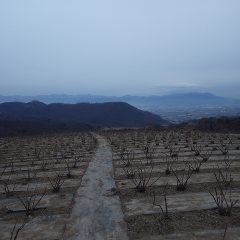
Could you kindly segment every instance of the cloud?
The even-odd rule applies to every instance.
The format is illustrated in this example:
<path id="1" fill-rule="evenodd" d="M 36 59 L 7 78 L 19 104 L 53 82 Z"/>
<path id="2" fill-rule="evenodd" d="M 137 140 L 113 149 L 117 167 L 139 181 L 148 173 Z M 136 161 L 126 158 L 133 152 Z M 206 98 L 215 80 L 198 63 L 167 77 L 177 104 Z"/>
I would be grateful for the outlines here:
<path id="1" fill-rule="evenodd" d="M 118 95 L 131 94 L 160 94 L 169 92 L 190 91 L 210 91 L 223 95 L 237 95 L 240 79 L 240 30 L 239 26 L 240 18 L 239 12 L 240 0 L 206 0 L 196 1 L 188 0 L 154 1 L 132 0 L 113 1 L 105 0 L 81 1 L 47 0 L 37 1 L 27 0 L 24 5 L 17 0 L 1 2 L 0 13 L 0 94 L 40 94 L 61 93 Z"/>

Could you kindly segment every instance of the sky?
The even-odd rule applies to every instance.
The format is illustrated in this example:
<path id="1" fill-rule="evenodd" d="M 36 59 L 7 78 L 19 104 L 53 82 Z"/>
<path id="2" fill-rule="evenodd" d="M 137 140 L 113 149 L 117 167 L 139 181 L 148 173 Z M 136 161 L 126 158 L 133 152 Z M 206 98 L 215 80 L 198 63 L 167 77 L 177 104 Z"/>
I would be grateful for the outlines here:
<path id="1" fill-rule="evenodd" d="M 160 95 L 175 92 L 184 92 L 199 91 L 210 92 L 222 96 L 240 98 L 240 0 L 201 0 L 197 1 L 189 0 L 89 0 L 0 0 L 0 95 L 78 94 L 119 95 L 131 94 L 136 95 Z"/>

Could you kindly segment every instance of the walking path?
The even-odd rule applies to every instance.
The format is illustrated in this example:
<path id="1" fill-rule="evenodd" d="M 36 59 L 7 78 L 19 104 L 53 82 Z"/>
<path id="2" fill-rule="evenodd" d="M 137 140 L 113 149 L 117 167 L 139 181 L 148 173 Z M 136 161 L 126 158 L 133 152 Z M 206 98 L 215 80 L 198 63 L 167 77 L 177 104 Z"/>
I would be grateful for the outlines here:
<path id="1" fill-rule="evenodd" d="M 64 238 L 66 240 L 127 240 L 126 227 L 123 219 L 123 215 L 118 195 L 115 194 L 115 183 L 113 176 L 112 156 L 110 147 L 106 139 L 99 135 L 95 135 L 98 140 L 99 145 L 94 158 L 90 163 L 85 175 L 83 176 L 81 185 L 77 192 L 73 209 L 69 222 L 66 227 Z"/>

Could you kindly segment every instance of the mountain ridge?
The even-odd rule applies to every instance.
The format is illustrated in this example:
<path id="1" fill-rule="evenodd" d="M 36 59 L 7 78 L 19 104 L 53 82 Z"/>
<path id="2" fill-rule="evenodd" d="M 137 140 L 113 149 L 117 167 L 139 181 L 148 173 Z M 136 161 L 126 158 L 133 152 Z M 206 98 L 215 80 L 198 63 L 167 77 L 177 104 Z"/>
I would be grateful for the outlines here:
<path id="1" fill-rule="evenodd" d="M 30 121 L 45 121 L 47 120 L 65 122 L 73 122 L 87 124 L 96 127 L 144 127 L 150 124 L 160 124 L 167 123 L 159 116 L 149 112 L 140 110 L 126 103 L 122 102 L 97 103 L 93 104 L 89 103 L 83 103 L 71 104 L 57 103 L 47 104 L 37 101 L 27 102 L 29 103 L 15 102 L 8 102 L 0 104 L 0 119 L 5 120 Z"/>
<path id="2" fill-rule="evenodd" d="M 23 102 L 27 102 L 35 100 L 43 102 L 47 104 L 59 102 L 60 103 L 70 104 L 81 103 L 94 103 L 117 102 L 125 102 L 130 104 L 137 108 L 146 109 L 146 110 L 160 107 L 164 108 L 171 107 L 187 107 L 192 105 L 199 106 L 240 106 L 240 99 L 236 99 L 221 97 L 208 92 L 190 92 L 188 93 L 178 93 L 166 95 L 158 96 L 159 95 L 143 96 L 126 95 L 122 96 L 106 96 L 86 94 L 84 95 L 78 95 L 56 94 L 47 95 L 29 96 L 0 96 L 0 103 L 18 101 Z"/>

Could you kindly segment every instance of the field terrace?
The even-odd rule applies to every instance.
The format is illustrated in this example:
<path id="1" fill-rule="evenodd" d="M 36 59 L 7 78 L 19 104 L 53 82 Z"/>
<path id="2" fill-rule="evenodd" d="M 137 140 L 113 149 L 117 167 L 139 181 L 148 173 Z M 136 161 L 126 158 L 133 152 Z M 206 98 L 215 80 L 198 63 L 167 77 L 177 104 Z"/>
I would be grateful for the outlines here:
<path id="1" fill-rule="evenodd" d="M 70 215 L 74 199 L 74 195 L 81 183 L 81 179 L 87 169 L 88 165 L 95 153 L 97 143 L 95 138 L 90 133 L 73 133 L 69 134 L 62 134 L 44 135 L 32 137 L 21 137 L 1 138 L 0 141 L 0 230 L 0 239 L 15 239 L 18 229 L 23 228 L 17 239 L 49 239 L 61 239 L 65 229 L 66 220 Z"/>
<path id="2" fill-rule="evenodd" d="M 112 147 L 115 178 L 122 205 L 130 239 L 237 239 L 240 233 L 240 182 L 240 135 L 235 135 L 180 131 L 135 130 L 116 130 L 104 132 Z"/>

